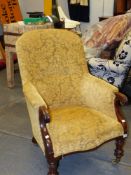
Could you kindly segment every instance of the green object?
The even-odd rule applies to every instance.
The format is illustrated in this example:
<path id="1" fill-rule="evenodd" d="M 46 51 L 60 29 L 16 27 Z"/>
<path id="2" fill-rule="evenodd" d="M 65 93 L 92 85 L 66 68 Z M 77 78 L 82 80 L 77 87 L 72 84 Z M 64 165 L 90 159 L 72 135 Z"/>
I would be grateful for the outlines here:
<path id="1" fill-rule="evenodd" d="M 46 17 L 41 17 L 37 18 L 24 18 L 24 23 L 27 24 L 41 24 L 49 22 L 49 19 Z"/>

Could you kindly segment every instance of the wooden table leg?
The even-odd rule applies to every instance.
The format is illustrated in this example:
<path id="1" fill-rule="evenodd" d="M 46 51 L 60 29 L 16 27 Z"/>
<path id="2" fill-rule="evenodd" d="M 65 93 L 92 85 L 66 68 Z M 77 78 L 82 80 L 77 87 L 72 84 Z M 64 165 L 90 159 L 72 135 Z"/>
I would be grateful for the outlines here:
<path id="1" fill-rule="evenodd" d="M 6 59 L 5 52 L 1 43 L 0 41 L 0 51 L 2 55 L 2 58 L 5 59 Z"/>
<path id="2" fill-rule="evenodd" d="M 14 86 L 14 65 L 13 56 L 13 52 L 6 52 L 6 65 L 7 79 L 7 85 L 9 88 L 13 88 Z"/>

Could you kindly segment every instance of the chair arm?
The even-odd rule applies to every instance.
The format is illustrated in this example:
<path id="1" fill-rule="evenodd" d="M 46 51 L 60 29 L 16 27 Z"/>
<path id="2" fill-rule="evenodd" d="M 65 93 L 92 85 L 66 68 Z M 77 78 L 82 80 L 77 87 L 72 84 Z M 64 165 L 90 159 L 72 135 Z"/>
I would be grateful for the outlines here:
<path id="1" fill-rule="evenodd" d="M 48 111 L 47 106 L 45 102 L 37 90 L 31 82 L 27 82 L 29 83 L 25 83 L 23 86 L 23 91 L 27 101 L 32 105 L 32 107 L 39 110 L 39 115 L 42 119 L 40 120 L 43 120 L 44 123 L 49 123 L 50 121 L 50 117 Z"/>
<path id="2" fill-rule="evenodd" d="M 35 87 L 31 82 L 28 82 L 24 84 L 23 87 L 23 91 L 25 96 L 30 103 L 34 108 L 39 108 L 41 106 L 45 106 L 43 107 L 47 108 L 47 106 L 44 100 L 39 93 Z"/>
<path id="3" fill-rule="evenodd" d="M 89 75 L 85 75 L 81 83 L 81 94 L 83 99 L 82 99 L 84 104 L 101 112 L 111 117 L 116 118 L 117 118 L 115 110 L 114 102 L 116 97 L 115 93 L 116 94 L 118 92 L 118 88 L 110 84 L 103 80 L 91 75 L 92 74 L 87 74 Z"/>
<path id="4" fill-rule="evenodd" d="M 47 132 L 46 124 L 50 122 L 50 117 L 48 111 L 47 106 L 45 102 L 35 87 L 31 82 L 27 82 L 23 84 L 23 90 L 26 100 L 28 110 L 31 123 L 32 128 L 33 136 L 45 154 L 46 151 L 43 142 L 44 140 L 48 140 L 46 139 L 47 135 L 48 131 Z"/>
<path id="5" fill-rule="evenodd" d="M 117 98 L 120 102 L 120 103 L 124 105 L 124 104 L 128 102 L 128 100 L 127 96 L 119 92 L 114 93 L 116 94 L 116 100 Z"/>

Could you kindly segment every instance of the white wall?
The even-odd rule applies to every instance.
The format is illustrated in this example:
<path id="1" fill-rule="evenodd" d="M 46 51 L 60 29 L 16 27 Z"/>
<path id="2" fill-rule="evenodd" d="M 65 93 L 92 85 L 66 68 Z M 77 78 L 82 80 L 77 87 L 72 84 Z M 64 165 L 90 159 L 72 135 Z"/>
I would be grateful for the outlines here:
<path id="1" fill-rule="evenodd" d="M 17 0 L 19 1 L 19 5 L 20 5 L 23 17 L 24 18 L 29 16 L 25 13 L 28 12 L 37 12 L 35 11 L 43 12 L 44 5 L 42 4 L 44 4 L 44 0 Z"/>
<path id="2" fill-rule="evenodd" d="M 112 16 L 113 14 L 113 8 L 114 0 L 95 0 L 90 0 L 90 23 L 82 23 L 82 30 L 86 30 L 84 29 L 86 28 L 91 24 L 93 24 L 99 21 L 99 17 L 104 15 L 105 16 Z M 20 6 L 21 6 L 21 10 L 23 15 L 23 17 L 27 17 L 26 12 L 31 11 L 43 11 L 43 5 L 44 0 L 19 0 Z M 58 4 L 61 5 L 67 16 L 69 16 L 68 9 L 67 0 L 58 0 Z M 103 1 L 104 1 L 104 11 L 103 8 Z"/>
<path id="3" fill-rule="evenodd" d="M 113 8 L 114 0 L 90 0 L 91 4 L 90 2 L 90 20 L 91 24 L 96 23 L 99 19 L 100 16 L 112 16 L 113 14 Z"/>
<path id="4" fill-rule="evenodd" d="M 28 16 L 26 13 L 27 12 L 32 11 L 30 12 L 35 11 L 43 11 L 44 7 L 44 0 L 36 0 L 38 1 L 34 0 L 17 0 L 19 1 L 19 5 L 20 5 L 23 17 L 24 18 Z M 58 0 L 58 4 L 62 6 L 66 14 L 68 15 L 68 10 L 67 1 L 65 0 Z"/>

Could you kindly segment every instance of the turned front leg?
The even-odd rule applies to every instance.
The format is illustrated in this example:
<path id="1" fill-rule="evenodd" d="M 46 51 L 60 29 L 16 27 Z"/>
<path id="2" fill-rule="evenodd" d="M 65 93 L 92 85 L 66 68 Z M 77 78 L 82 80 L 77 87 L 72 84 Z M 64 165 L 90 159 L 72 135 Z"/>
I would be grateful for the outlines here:
<path id="1" fill-rule="evenodd" d="M 56 160 L 55 158 L 53 159 L 48 159 L 49 169 L 48 175 L 59 175 L 58 171 L 57 171 L 59 160 Z"/>
<path id="2" fill-rule="evenodd" d="M 121 159 L 121 158 L 124 154 L 124 150 L 123 149 L 125 142 L 125 138 L 124 137 L 120 137 L 116 139 L 116 148 L 114 154 L 116 158 L 113 162 L 115 163 L 119 163 Z"/>

